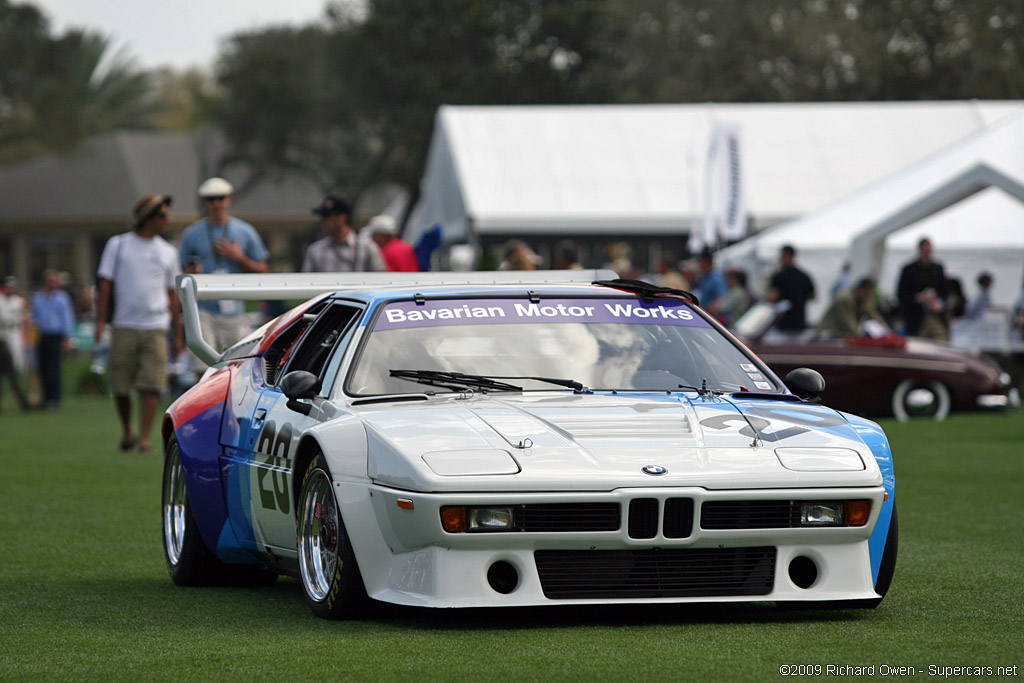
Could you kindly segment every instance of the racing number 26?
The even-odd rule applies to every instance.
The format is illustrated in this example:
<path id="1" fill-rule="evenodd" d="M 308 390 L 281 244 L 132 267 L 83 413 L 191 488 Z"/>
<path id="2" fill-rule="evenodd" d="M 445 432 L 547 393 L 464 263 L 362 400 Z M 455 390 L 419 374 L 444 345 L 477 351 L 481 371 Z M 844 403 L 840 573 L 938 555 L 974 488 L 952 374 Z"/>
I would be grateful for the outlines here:
<path id="1" fill-rule="evenodd" d="M 257 468 L 257 482 L 262 508 L 273 510 L 277 509 L 286 514 L 290 513 L 290 498 L 287 477 L 287 471 L 278 465 L 280 460 L 288 461 L 292 435 L 292 424 L 284 423 L 278 433 L 274 421 L 268 421 L 261 432 L 257 446 L 257 451 L 266 455 Z"/>

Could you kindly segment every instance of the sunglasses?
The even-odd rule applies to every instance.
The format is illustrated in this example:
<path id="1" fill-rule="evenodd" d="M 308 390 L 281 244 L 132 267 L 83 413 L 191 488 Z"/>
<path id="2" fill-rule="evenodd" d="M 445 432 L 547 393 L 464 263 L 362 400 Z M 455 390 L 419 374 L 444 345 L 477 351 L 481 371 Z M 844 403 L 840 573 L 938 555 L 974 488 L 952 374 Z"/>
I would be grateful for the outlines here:
<path id="1" fill-rule="evenodd" d="M 205 202 L 217 202 L 226 200 L 226 195 L 219 196 L 215 196 L 203 198 Z"/>

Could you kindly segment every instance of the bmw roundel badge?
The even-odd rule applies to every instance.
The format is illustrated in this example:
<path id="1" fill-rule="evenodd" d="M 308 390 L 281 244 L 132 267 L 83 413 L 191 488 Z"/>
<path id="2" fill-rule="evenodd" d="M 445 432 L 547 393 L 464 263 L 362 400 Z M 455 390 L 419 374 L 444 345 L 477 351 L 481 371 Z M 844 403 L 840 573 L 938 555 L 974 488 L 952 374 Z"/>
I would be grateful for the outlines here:
<path id="1" fill-rule="evenodd" d="M 642 468 L 643 472 L 649 475 L 656 476 L 662 475 L 666 474 L 668 470 L 664 467 L 659 465 L 647 465 Z"/>

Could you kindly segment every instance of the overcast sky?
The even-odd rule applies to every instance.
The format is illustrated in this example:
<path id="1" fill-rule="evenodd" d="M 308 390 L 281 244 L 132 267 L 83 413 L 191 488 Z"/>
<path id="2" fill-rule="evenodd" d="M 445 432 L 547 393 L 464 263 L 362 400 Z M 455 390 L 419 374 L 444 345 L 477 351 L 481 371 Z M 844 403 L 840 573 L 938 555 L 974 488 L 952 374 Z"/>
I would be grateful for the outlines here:
<path id="1" fill-rule="evenodd" d="M 52 33 L 59 34 L 72 27 L 87 28 L 110 36 L 113 50 L 125 49 L 145 69 L 168 65 L 180 69 L 195 66 L 209 68 L 212 64 L 222 40 L 235 32 L 273 25 L 303 25 L 322 17 L 327 0 L 29 0 L 48 15 Z"/>

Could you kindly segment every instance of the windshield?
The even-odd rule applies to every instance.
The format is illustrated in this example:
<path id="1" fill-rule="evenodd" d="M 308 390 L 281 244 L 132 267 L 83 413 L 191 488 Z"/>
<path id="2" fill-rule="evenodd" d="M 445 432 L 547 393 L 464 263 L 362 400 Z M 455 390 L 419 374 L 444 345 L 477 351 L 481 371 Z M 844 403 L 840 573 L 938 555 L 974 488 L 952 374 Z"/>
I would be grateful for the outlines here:
<path id="1" fill-rule="evenodd" d="M 513 383 L 527 390 L 561 390 L 538 378 L 560 378 L 577 382 L 592 390 L 677 390 L 681 386 L 726 391 L 779 392 L 778 388 L 754 362 L 683 301 L 661 297 L 650 304 L 636 298 L 546 298 L 535 303 L 521 299 L 449 299 L 390 302 L 381 309 L 349 376 L 347 391 L 356 395 L 418 393 L 439 389 L 418 384 L 413 377 L 429 370 L 497 378 L 515 376 Z M 456 390 L 449 386 L 441 386 L 442 391 Z"/>

